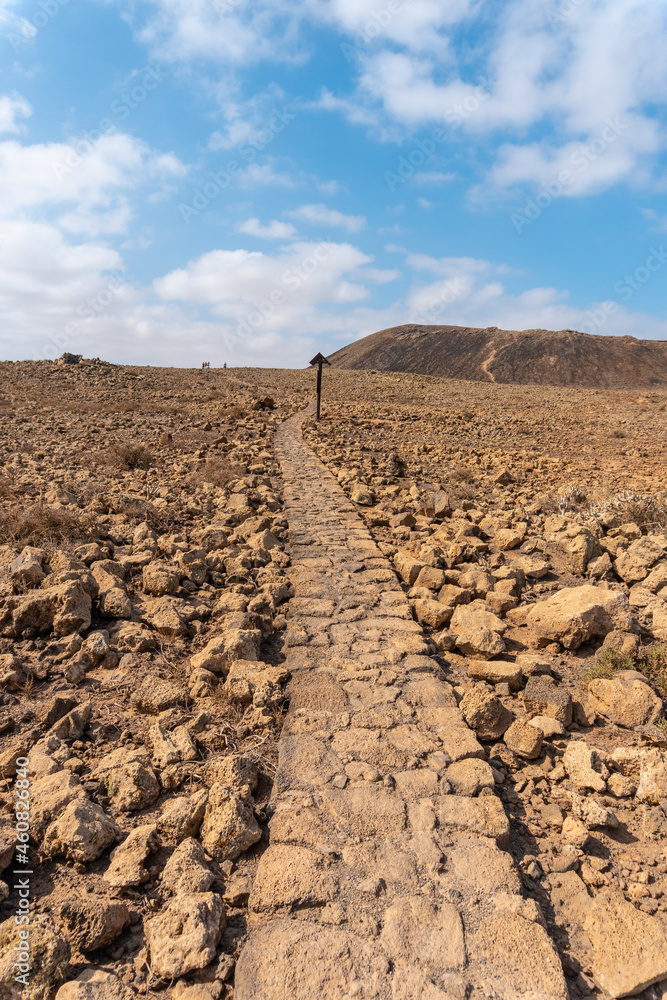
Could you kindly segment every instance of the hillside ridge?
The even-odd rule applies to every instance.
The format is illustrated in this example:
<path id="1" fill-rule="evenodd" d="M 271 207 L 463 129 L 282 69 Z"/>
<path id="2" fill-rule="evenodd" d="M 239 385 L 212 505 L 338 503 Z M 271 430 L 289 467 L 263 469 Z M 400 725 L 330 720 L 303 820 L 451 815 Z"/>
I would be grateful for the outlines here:
<path id="1" fill-rule="evenodd" d="M 333 366 L 346 369 L 406 372 L 487 382 L 556 385 L 608 388 L 654 388 L 667 386 L 667 341 L 638 339 L 629 335 L 621 337 L 582 333 L 571 329 L 556 331 L 541 330 L 509 331 L 494 327 L 480 328 L 408 324 L 382 330 L 347 345 L 328 357 Z"/>

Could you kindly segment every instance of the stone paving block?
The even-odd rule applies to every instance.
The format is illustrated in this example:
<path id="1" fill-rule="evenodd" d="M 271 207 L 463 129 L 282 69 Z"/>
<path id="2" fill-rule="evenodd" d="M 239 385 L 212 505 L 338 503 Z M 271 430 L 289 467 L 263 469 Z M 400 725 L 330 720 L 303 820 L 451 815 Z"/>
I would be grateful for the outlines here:
<path id="1" fill-rule="evenodd" d="M 463 996 L 527 1000 L 565 1000 L 563 975 L 556 951 L 540 923 L 537 905 L 520 897 L 521 881 L 505 848 L 510 824 L 489 776 L 485 750 L 462 719 L 454 693 L 413 615 L 397 575 L 335 480 L 306 445 L 299 432 L 306 414 L 298 414 L 280 426 L 275 441 L 283 472 L 292 561 L 286 572 L 294 587 L 285 634 L 290 706 L 281 737 L 269 847 L 262 856 L 250 898 L 249 935 L 235 970 L 235 1000 L 461 1000 Z M 501 670 L 505 681 L 515 666 L 485 661 L 484 671 Z M 451 772 L 458 794 L 452 794 L 446 771 L 453 764 Z"/>

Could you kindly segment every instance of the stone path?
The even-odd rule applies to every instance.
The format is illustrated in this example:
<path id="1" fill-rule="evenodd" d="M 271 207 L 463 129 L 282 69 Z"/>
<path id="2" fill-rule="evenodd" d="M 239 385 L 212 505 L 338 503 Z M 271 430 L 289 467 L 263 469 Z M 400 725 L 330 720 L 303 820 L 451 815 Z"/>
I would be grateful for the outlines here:
<path id="1" fill-rule="evenodd" d="M 270 832 L 271 844 L 262 858 L 250 900 L 249 937 L 236 970 L 235 1000 L 563 1000 L 568 997 L 560 962 L 535 903 L 521 898 L 519 878 L 506 851 L 509 825 L 482 748 L 459 714 L 454 694 L 433 658 L 392 568 L 336 482 L 301 438 L 302 413 L 283 423 L 275 440 L 284 475 L 295 597 L 290 603 L 287 665 L 291 671 L 290 710 L 283 731 Z"/>

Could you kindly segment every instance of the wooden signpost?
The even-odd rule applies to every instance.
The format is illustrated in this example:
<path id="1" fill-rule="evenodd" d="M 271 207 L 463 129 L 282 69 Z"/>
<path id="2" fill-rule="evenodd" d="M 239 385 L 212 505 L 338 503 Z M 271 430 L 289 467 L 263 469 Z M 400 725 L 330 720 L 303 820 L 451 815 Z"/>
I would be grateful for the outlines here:
<path id="1" fill-rule="evenodd" d="M 330 366 L 330 362 L 319 352 L 310 362 L 310 366 L 318 365 L 317 382 L 317 406 L 316 419 L 320 421 L 321 385 L 322 387 L 322 375 L 323 363 Z"/>

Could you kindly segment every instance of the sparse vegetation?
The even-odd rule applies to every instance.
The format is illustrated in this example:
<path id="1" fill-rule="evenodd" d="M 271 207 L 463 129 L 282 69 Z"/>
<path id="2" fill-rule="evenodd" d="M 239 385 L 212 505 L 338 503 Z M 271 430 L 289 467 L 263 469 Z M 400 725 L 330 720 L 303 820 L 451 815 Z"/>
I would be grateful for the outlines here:
<path id="1" fill-rule="evenodd" d="M 41 502 L 28 507 L 14 506 L 0 510 L 0 543 L 21 546 L 27 545 L 42 546 L 53 546 L 67 542 L 86 541 L 91 537 L 92 525 L 91 518 L 76 512 L 63 509 L 54 509 Z"/>
<path id="2" fill-rule="evenodd" d="M 219 487 L 223 486 L 229 481 L 242 475 L 244 470 L 238 465 L 221 456 L 209 457 L 203 466 L 192 473 L 189 478 L 189 482 L 194 485 L 205 483 L 210 483 Z"/>
<path id="3" fill-rule="evenodd" d="M 116 464 L 127 469 L 148 469 L 153 465 L 155 460 L 151 451 L 142 444 L 132 444 L 121 442 L 112 445 L 107 453 L 112 464 Z"/>
<path id="4" fill-rule="evenodd" d="M 613 518 L 619 524 L 633 522 L 643 529 L 648 530 L 663 529 L 667 528 L 667 492 L 662 492 L 654 495 L 640 494 L 629 490 L 625 490 L 590 507 L 589 514 L 598 520 L 606 522 Z"/>
<path id="5" fill-rule="evenodd" d="M 585 686 L 591 681 L 599 678 L 610 679 L 621 670 L 636 670 L 644 674 L 663 698 L 667 698 L 667 647 L 660 645 L 643 648 L 635 654 L 627 653 L 612 649 L 602 651 L 595 664 L 585 669 L 581 675 L 581 683 Z"/>

